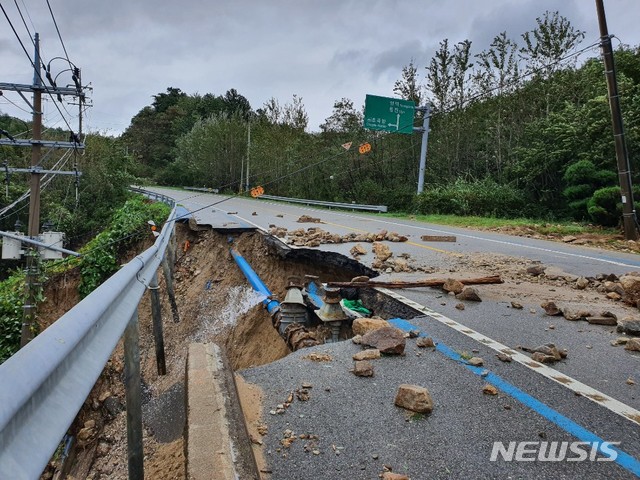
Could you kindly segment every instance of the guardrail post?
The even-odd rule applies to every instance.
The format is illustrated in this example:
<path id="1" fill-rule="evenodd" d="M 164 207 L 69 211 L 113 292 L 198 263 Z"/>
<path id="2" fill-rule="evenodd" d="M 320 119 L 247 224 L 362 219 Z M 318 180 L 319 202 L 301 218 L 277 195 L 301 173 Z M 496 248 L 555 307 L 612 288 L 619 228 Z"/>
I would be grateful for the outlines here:
<path id="1" fill-rule="evenodd" d="M 141 390 L 140 362 L 138 320 L 137 312 L 134 312 L 125 330 L 124 339 L 126 406 L 128 453 L 128 479 L 133 480 L 144 480 L 142 423 Z"/>
<path id="2" fill-rule="evenodd" d="M 174 265 L 175 261 L 176 246 L 174 241 L 176 236 L 172 236 L 168 244 L 166 253 L 161 262 L 171 309 L 174 322 L 178 323 L 180 321 L 179 316 L 173 283 L 173 270 L 172 266 Z"/>
<path id="3" fill-rule="evenodd" d="M 159 375 L 166 375 L 166 367 L 164 347 L 163 330 L 162 320 L 160 299 L 157 273 L 155 271 L 149 284 L 149 288 L 151 296 L 151 302 L 152 318 L 153 332 L 155 347 L 157 370 Z"/>

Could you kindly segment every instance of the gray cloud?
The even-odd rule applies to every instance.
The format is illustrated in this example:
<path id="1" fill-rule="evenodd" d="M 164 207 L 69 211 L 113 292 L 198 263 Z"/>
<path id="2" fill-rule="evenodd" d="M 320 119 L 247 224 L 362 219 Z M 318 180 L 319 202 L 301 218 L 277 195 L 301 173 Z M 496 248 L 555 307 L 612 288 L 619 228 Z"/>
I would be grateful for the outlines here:
<path id="1" fill-rule="evenodd" d="M 522 32 L 535 27 L 535 18 L 548 10 L 558 10 L 588 34 L 587 40 L 598 38 L 595 6 L 585 0 L 493 0 L 489 2 L 462 0 L 409 2 L 400 0 L 323 0 L 272 0 L 265 2 L 254 0 L 217 1 L 203 0 L 112 0 L 108 1 L 67 0 L 51 3 L 71 58 L 82 69 L 84 81 L 92 82 L 94 107 L 88 119 L 91 128 L 119 133 L 127 126 L 132 116 L 151 102 L 152 96 L 173 85 L 188 93 L 222 93 L 233 87 L 248 98 L 255 109 L 272 96 L 284 103 L 295 93 L 303 97 L 313 130 L 329 116 L 335 99 L 348 96 L 359 106 L 367 93 L 392 96 L 393 82 L 400 77 L 402 67 L 413 58 L 422 73 L 441 40 L 448 37 L 451 45 L 468 38 L 473 41 L 473 52 L 477 53 L 488 46 L 494 36 L 505 30 L 516 40 Z M 10 29 L 0 27 L 0 50 L 3 59 L 2 82 L 30 83 L 32 74 L 28 61 Z M 632 46 L 640 43 L 640 33 L 635 24 L 640 13 L 640 4 L 635 0 L 617 0 L 606 4 L 610 31 Z M 41 33 L 43 55 L 47 60 L 63 53 L 47 8 L 38 0 L 23 0 L 31 20 L 27 19 L 30 30 Z M 27 34 L 12 2 L 6 2 L 5 7 L 28 49 L 32 50 Z M 23 117 L 26 115 L 0 98 L 0 111 Z M 64 62 L 55 61 L 55 68 L 64 68 Z M 11 99 L 17 103 L 23 102 L 16 94 Z"/>

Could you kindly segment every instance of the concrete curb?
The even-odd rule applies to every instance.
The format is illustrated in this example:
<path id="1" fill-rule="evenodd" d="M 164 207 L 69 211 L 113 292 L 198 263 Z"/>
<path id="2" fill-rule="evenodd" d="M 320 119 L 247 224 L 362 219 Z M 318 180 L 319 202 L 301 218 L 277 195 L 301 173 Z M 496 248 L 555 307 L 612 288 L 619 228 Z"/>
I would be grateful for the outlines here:
<path id="1" fill-rule="evenodd" d="M 194 343 L 189 345 L 186 376 L 187 392 L 187 431 L 186 446 L 187 478 L 191 480 L 211 480 L 260 479 L 243 416 L 233 374 L 220 348 L 215 344 Z"/>

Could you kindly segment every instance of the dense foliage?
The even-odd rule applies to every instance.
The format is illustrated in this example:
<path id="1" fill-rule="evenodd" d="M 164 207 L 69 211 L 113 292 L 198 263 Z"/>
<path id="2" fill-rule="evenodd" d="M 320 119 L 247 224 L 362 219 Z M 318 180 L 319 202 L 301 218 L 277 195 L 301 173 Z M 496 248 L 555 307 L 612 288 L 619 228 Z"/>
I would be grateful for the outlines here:
<path id="1" fill-rule="evenodd" d="M 397 135 L 363 130 L 362 111 L 348 98 L 336 100 L 333 111 L 316 133 L 306 132 L 307 118 L 300 96 L 283 106 L 273 97 L 254 112 L 245 98 L 232 89 L 224 95 L 188 95 L 173 87 L 155 97 L 155 102 L 138 113 L 121 139 L 138 161 L 136 173 L 161 184 L 205 186 L 231 192 L 244 191 L 246 186 L 263 185 L 268 194 L 389 205 L 392 209 L 425 213 L 449 213 L 572 219 L 606 224 L 617 223 L 619 217 L 602 198 L 606 197 L 616 205 L 620 202 L 610 193 L 619 183 L 603 67 L 600 58 L 589 58 L 577 66 L 578 53 L 595 51 L 581 45 L 584 35 L 556 12 L 547 12 L 538 19 L 536 28 L 520 35 L 519 41 L 501 31 L 485 51 L 475 52 L 469 40 L 454 44 L 445 38 L 428 64 L 421 68 L 413 59 L 403 70 L 392 92 L 404 98 L 433 104 L 424 194 L 416 196 L 420 139 L 418 135 Z M 640 49 L 620 46 L 615 55 L 631 170 L 636 182 L 640 155 Z M 356 146 L 369 141 L 373 151 L 359 156 Z M 350 150 L 340 146 L 352 142 Z M 602 214 L 603 207 L 613 218 Z"/>

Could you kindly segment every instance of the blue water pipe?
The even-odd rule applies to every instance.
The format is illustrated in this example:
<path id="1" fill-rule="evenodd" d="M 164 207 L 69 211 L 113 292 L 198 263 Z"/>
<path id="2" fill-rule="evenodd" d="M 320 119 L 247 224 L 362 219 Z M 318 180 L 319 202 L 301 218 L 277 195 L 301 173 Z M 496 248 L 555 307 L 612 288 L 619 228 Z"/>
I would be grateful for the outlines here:
<path id="1" fill-rule="evenodd" d="M 272 293 L 259 277 L 249 264 L 233 247 L 230 251 L 235 261 L 255 291 L 262 294 L 266 297 L 262 303 L 270 314 L 274 314 L 280 309 L 280 303 L 276 300 L 272 299 Z"/>
<path id="2" fill-rule="evenodd" d="M 306 287 L 306 292 L 311 301 L 317 309 L 323 308 L 324 302 L 320 296 L 318 291 L 318 287 L 315 282 L 311 281 Z"/>

